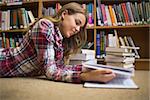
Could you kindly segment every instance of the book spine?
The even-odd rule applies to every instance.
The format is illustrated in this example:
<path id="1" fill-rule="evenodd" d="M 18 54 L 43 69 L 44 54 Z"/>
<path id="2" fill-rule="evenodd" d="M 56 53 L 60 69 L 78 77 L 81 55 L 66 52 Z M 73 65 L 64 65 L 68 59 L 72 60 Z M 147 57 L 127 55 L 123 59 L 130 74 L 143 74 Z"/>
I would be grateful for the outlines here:
<path id="1" fill-rule="evenodd" d="M 96 35 L 96 57 L 99 58 L 101 57 L 101 53 L 100 51 L 101 45 L 100 47 L 100 42 L 101 36 L 100 38 L 100 34 L 99 31 Z"/>
<path id="2" fill-rule="evenodd" d="M 125 24 L 128 25 L 129 25 L 129 18 L 126 7 L 125 3 L 121 3 L 121 5 L 124 17 L 125 17 Z"/>
<path id="3" fill-rule="evenodd" d="M 21 11 L 21 9 L 19 9 L 17 10 L 18 18 L 19 27 L 20 29 L 24 28 L 23 23 L 23 19 Z"/>
<path id="4" fill-rule="evenodd" d="M 124 27 L 125 23 L 125 16 L 123 15 L 123 11 L 120 3 L 117 7 L 118 7 L 119 14 L 122 20 L 122 24 Z"/>
<path id="5" fill-rule="evenodd" d="M 145 0 L 144 2 L 144 0 L 141 2 L 142 8 L 144 19 L 144 24 L 148 24 L 146 23 L 147 19 L 146 8 Z"/>
<path id="6" fill-rule="evenodd" d="M 6 37 L 5 33 L 2 33 L 2 38 L 3 42 L 2 47 L 5 48 L 6 48 Z"/>
<path id="7" fill-rule="evenodd" d="M 2 11 L 0 11 L 0 31 L 2 28 Z"/>
<path id="8" fill-rule="evenodd" d="M 97 15 L 98 21 L 98 25 L 103 26 L 104 22 L 103 24 L 103 20 L 101 8 L 101 1 L 99 0 L 97 0 Z"/>
<path id="9" fill-rule="evenodd" d="M 132 26 L 134 23 L 133 15 L 131 9 L 130 2 L 127 2 L 126 5 L 127 10 L 129 18 L 129 20 Z"/>
<path id="10" fill-rule="evenodd" d="M 137 16 L 138 24 L 142 23 L 141 22 L 140 13 L 138 9 L 138 5 L 137 2 L 134 3 L 136 15 Z"/>
<path id="11" fill-rule="evenodd" d="M 129 42 L 132 47 L 136 47 L 133 40 L 129 35 L 127 38 Z M 139 54 L 137 50 L 138 49 L 134 49 L 135 54 L 135 58 L 140 58 Z"/>
<path id="12" fill-rule="evenodd" d="M 108 5 L 108 7 L 109 11 L 112 24 L 113 25 L 115 25 L 115 20 L 112 8 L 112 5 Z"/>
<path id="13" fill-rule="evenodd" d="M 35 21 L 35 16 L 34 18 L 33 14 L 31 10 L 29 11 L 27 11 L 29 16 L 29 20 L 31 21 L 30 24 L 34 23 Z"/>
<path id="14" fill-rule="evenodd" d="M 105 32 L 104 31 L 100 31 L 100 52 L 101 54 L 100 55 L 102 59 L 105 55 L 105 45 L 104 47 L 105 43 L 105 34 L 104 36 Z"/>
<path id="15" fill-rule="evenodd" d="M 104 4 L 101 4 L 101 7 L 103 18 L 104 27 L 105 26 L 109 25 L 108 24 L 106 15 L 105 6 Z"/>
<path id="16" fill-rule="evenodd" d="M 3 42 L 2 36 L 0 36 L 0 48 L 3 48 L 2 43 L 3 45 L 2 41 Z"/>
<path id="17" fill-rule="evenodd" d="M 117 22 L 117 25 L 120 26 L 121 24 L 121 15 L 120 17 L 119 12 L 116 4 L 113 5 L 113 6 L 116 18 Z"/>
<path id="18" fill-rule="evenodd" d="M 110 15 L 109 10 L 107 5 L 105 5 L 106 16 L 107 18 L 108 26 L 112 26 L 111 18 Z"/>

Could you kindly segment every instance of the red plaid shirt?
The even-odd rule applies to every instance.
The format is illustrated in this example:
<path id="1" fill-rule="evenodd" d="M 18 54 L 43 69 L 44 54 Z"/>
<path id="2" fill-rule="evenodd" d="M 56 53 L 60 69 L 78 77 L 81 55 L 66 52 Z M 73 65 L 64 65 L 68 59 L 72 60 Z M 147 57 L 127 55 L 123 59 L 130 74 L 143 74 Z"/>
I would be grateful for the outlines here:
<path id="1" fill-rule="evenodd" d="M 0 51 L 0 77 L 4 77 L 23 76 L 33 76 L 37 75 L 42 74 L 46 75 L 48 79 L 57 81 L 72 82 L 81 82 L 80 78 L 80 74 L 82 69 L 82 65 L 64 65 L 63 58 L 63 48 L 64 50 L 62 43 L 63 38 L 60 32 L 58 27 L 56 26 L 50 21 L 46 19 L 41 19 L 41 20 L 37 22 L 34 26 L 25 36 L 23 40 L 20 44 L 19 47 L 13 48 L 7 48 Z"/>

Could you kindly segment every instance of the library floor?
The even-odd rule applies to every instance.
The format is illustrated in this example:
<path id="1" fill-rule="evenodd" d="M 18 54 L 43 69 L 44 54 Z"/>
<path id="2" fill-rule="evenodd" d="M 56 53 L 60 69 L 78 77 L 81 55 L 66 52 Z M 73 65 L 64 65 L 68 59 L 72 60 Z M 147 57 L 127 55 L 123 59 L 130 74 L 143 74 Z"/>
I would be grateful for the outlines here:
<path id="1" fill-rule="evenodd" d="M 148 80 L 150 79 L 149 74 L 150 76 L 149 71 L 141 71 L 137 70 L 139 71 L 135 71 L 135 77 L 133 78 L 135 82 L 140 88 L 138 89 L 110 89 L 90 88 L 84 88 L 82 84 L 74 84 L 58 82 L 49 81 L 44 79 L 26 78 L 0 78 L 0 100 L 148 100 L 150 99 L 149 86 L 149 82 Z"/>

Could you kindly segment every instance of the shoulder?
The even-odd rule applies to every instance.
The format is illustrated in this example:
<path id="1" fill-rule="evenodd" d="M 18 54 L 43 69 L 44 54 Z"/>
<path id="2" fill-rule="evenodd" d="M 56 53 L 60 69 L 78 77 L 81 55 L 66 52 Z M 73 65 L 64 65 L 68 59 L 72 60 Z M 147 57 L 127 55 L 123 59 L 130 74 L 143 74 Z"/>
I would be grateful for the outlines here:
<path id="1" fill-rule="evenodd" d="M 51 21 L 45 18 L 43 18 L 38 21 L 38 25 L 41 27 L 45 28 L 49 27 L 47 28 L 54 28 L 54 23 Z"/>

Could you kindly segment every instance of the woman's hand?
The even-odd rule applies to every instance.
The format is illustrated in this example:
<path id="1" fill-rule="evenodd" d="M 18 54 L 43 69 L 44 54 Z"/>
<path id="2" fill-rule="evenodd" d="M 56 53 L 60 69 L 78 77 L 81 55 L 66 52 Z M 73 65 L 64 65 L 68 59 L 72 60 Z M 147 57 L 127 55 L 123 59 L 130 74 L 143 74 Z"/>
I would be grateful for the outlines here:
<path id="1" fill-rule="evenodd" d="M 85 68 L 82 74 L 81 72 L 81 80 L 84 81 L 89 81 L 98 82 L 102 82 L 106 83 L 106 82 L 110 81 L 115 78 L 116 75 L 114 75 L 116 74 L 111 71 L 113 70 L 107 69 L 93 70 L 86 69 L 85 71 Z"/>

